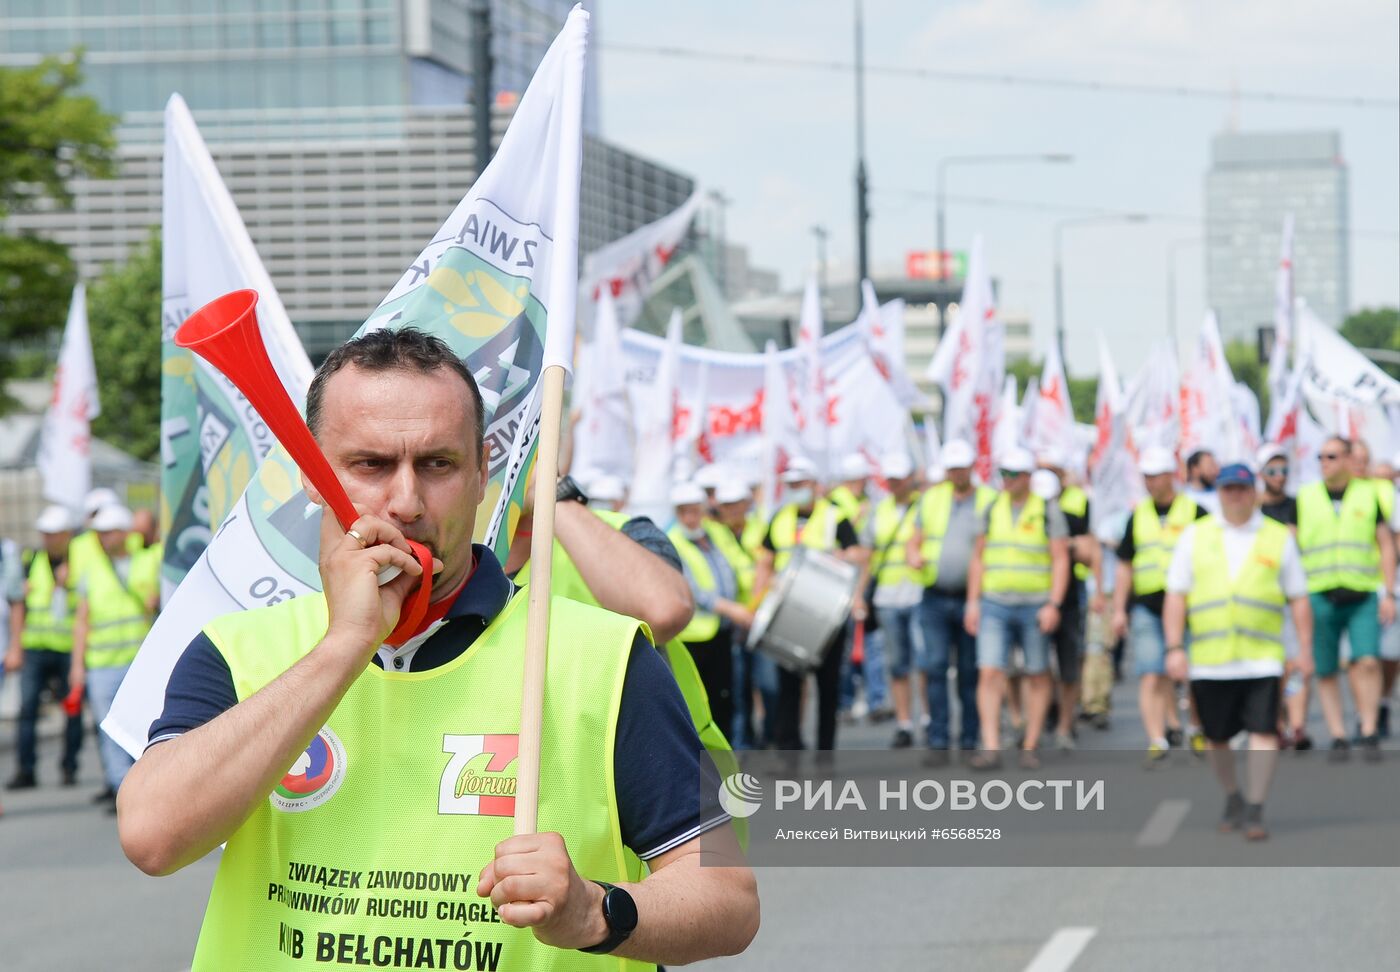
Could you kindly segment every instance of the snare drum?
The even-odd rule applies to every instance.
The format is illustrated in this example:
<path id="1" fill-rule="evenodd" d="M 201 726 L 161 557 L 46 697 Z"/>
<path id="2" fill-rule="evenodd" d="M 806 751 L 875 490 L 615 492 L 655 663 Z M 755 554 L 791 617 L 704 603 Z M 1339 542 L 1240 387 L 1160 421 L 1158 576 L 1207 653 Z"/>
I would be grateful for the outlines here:
<path id="1" fill-rule="evenodd" d="M 792 553 L 790 561 L 756 611 L 747 646 L 772 658 L 784 668 L 799 673 L 813 670 L 819 666 L 837 634 L 844 626 L 851 612 L 859 576 L 859 568 L 828 553 L 812 548 L 798 546 Z"/>

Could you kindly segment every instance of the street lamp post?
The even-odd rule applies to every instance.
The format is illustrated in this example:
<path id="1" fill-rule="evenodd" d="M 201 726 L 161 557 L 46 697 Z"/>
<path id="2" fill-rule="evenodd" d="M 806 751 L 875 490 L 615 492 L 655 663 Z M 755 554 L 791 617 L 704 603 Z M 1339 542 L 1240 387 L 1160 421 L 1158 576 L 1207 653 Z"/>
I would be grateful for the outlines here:
<path id="1" fill-rule="evenodd" d="M 731 299 L 728 291 L 725 222 L 726 209 L 733 200 L 718 189 L 709 191 L 708 197 L 715 207 L 716 213 L 715 240 L 714 244 L 716 277 L 725 300 Z"/>
<path id="2" fill-rule="evenodd" d="M 827 282 L 827 253 L 826 246 L 828 235 L 828 231 L 824 225 L 817 224 L 811 227 L 811 231 L 817 241 L 818 273 L 819 295 L 824 299 Z"/>
<path id="3" fill-rule="evenodd" d="M 858 307 L 861 283 L 868 275 L 868 228 L 870 216 L 868 198 L 868 174 L 865 157 L 864 53 L 863 30 L 863 13 L 861 0 L 855 0 L 855 76 L 857 165 L 856 178 L 857 212 L 857 273 L 856 286 Z"/>
<path id="4" fill-rule="evenodd" d="M 1065 354 L 1065 334 L 1062 256 L 1062 234 L 1064 229 L 1076 226 L 1098 225 L 1122 223 L 1143 223 L 1149 219 L 1144 213 L 1109 213 L 1058 220 L 1053 226 L 1053 274 L 1055 309 L 1056 340 L 1062 362 Z"/>
<path id="5" fill-rule="evenodd" d="M 1046 153 L 1025 153 L 983 154 L 950 156 L 939 159 L 936 165 L 936 245 L 940 254 L 946 251 L 946 168 L 950 165 L 999 164 L 1016 163 L 1068 163 L 1074 161 L 1074 156 L 1068 153 L 1050 152 Z"/>

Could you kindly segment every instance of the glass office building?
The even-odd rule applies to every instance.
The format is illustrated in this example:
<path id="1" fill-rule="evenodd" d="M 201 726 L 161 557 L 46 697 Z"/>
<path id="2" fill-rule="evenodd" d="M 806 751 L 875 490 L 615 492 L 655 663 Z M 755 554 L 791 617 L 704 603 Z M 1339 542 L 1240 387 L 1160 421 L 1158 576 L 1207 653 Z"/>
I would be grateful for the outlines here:
<path id="1" fill-rule="evenodd" d="M 468 190 L 477 171 L 472 113 L 468 106 L 471 0 L 0 0 L 0 64 L 19 65 L 87 43 L 88 90 L 120 117 L 120 174 L 113 180 L 77 180 L 71 210 L 17 215 L 9 223 L 67 243 L 85 280 L 124 257 L 160 222 L 164 103 L 173 91 L 184 95 L 307 350 L 316 360 L 355 331 Z M 579 243 L 584 254 L 678 207 L 694 190 L 694 179 L 603 141 L 597 135 L 596 92 L 587 94 Z M 492 0 L 493 136 L 497 140 L 532 72 L 572 6 L 567 0 Z"/>
<path id="2" fill-rule="evenodd" d="M 1258 328 L 1273 323 L 1275 281 L 1284 215 L 1292 213 L 1295 219 L 1294 258 L 1295 290 L 1326 323 L 1340 324 L 1349 311 L 1349 259 L 1348 176 L 1336 131 L 1282 133 L 1222 133 L 1212 142 L 1212 165 L 1206 177 L 1206 269 L 1208 304 L 1217 311 L 1223 337 L 1253 340 Z"/>

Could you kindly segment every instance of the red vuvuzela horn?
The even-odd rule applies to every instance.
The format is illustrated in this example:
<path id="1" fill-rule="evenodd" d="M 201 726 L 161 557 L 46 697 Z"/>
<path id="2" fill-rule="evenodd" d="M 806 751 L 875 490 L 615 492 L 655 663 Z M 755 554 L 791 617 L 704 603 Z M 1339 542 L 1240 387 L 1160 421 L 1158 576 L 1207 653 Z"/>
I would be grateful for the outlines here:
<path id="1" fill-rule="evenodd" d="M 255 310 L 258 297 L 257 291 L 246 289 L 227 293 L 196 310 L 177 330 L 174 337 L 176 345 L 195 352 L 224 374 L 243 394 L 329 506 L 343 529 L 349 530 L 359 515 L 273 368 L 262 339 Z M 416 591 L 406 600 L 399 622 L 386 640 L 397 644 L 416 633 L 428 609 L 432 585 L 433 557 L 427 547 L 411 540 L 407 541 L 424 571 Z"/>

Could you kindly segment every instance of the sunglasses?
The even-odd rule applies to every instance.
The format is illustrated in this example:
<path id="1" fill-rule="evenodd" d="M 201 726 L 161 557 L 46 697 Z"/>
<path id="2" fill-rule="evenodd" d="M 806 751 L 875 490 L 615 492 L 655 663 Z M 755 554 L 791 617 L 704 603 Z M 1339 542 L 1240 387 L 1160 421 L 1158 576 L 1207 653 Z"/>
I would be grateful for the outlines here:
<path id="1" fill-rule="evenodd" d="M 1268 476 L 1286 476 L 1288 472 L 1288 465 L 1272 465 L 1265 467 L 1262 471 L 1263 475 Z"/>
<path id="2" fill-rule="evenodd" d="M 1320 452 L 1316 455 L 1319 461 L 1336 461 L 1343 458 L 1345 454 L 1334 452 Z"/>
<path id="3" fill-rule="evenodd" d="M 1029 475 L 1027 472 L 1014 470 L 1003 469 L 1000 472 L 1001 477 L 1005 479 L 1013 478 L 1018 476 Z"/>

